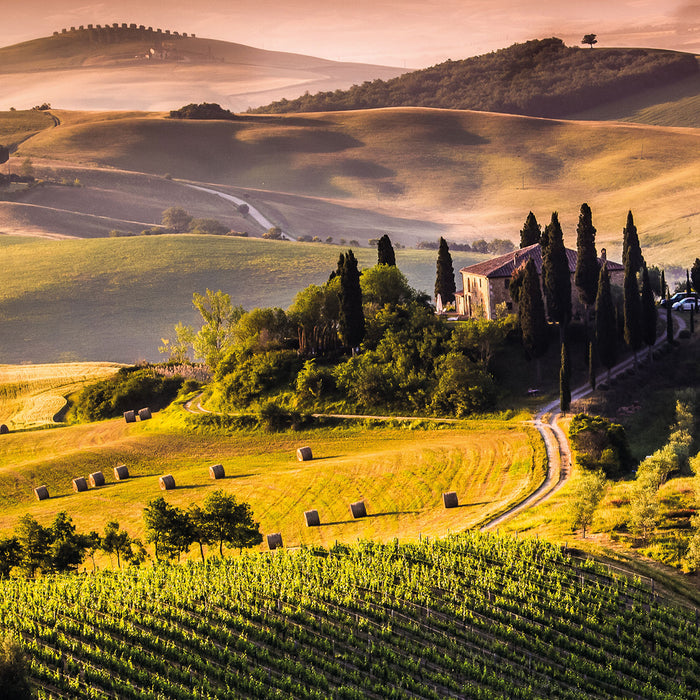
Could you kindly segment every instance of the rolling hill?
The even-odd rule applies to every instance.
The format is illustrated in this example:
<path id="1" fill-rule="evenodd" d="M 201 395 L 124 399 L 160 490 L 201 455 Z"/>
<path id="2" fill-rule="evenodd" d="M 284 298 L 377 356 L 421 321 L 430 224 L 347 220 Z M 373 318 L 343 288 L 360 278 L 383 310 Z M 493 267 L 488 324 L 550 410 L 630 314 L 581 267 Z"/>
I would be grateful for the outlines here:
<path id="1" fill-rule="evenodd" d="M 216 102 L 236 111 L 284 97 L 295 97 L 306 90 L 336 89 L 372 79 L 393 77 L 402 73 L 401 68 L 337 62 L 296 54 L 267 51 L 239 44 L 196 37 L 168 30 L 106 26 L 98 28 L 77 28 L 0 49 L 0 80 L 3 85 L 0 108 L 26 108 L 46 102 L 67 109 L 140 109 L 155 110 L 170 109 L 188 102 Z"/>

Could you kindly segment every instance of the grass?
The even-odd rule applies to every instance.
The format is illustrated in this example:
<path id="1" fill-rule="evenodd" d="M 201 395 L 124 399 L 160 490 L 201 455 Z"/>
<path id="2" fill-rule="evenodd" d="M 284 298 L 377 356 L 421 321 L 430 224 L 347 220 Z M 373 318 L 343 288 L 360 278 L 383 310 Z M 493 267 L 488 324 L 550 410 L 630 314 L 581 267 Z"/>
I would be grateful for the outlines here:
<path id="1" fill-rule="evenodd" d="M 263 532 L 282 532 L 286 546 L 322 544 L 366 538 L 387 541 L 395 537 L 414 540 L 421 534 L 435 536 L 471 527 L 531 489 L 543 478 L 543 448 L 535 431 L 521 423 L 493 420 L 466 422 L 456 427 L 429 430 L 406 427 L 369 427 L 363 422 L 347 427 L 313 429 L 305 432 L 271 434 L 240 432 L 233 436 L 192 434 L 183 427 L 184 413 L 175 407 L 155 415 L 151 422 L 127 425 L 122 419 L 52 430 L 3 436 L 0 455 L 0 531 L 12 530 L 21 514 L 29 513 L 46 523 L 59 511 L 67 510 L 80 530 L 102 529 L 107 521 L 115 518 L 135 536 L 143 534 L 142 510 L 149 500 L 160 495 L 158 477 L 167 472 L 174 476 L 178 489 L 165 495 L 168 501 L 182 507 L 202 500 L 215 489 L 221 488 L 250 503 Z M 74 495 L 70 479 L 99 470 L 106 474 L 108 486 Z M 365 500 L 370 517 L 353 522 L 348 505 L 358 500 Z M 442 507 L 441 493 L 456 489 L 461 506 L 447 511 Z M 115 483 L 111 468 L 122 462 L 128 465 L 133 479 Z M 305 528 L 303 511 L 318 508 L 323 527 Z M 296 447 L 311 444 L 315 460 L 303 463 L 296 461 Z M 214 482 L 208 476 L 208 465 L 223 463 L 227 479 Z M 40 503 L 33 499 L 32 488 L 46 483 L 53 498 Z"/>
<path id="2" fill-rule="evenodd" d="M 33 110 L 16 110 L 14 111 L 0 112 L 0 144 L 10 147 L 15 146 L 19 144 L 26 139 L 43 130 L 53 125 L 53 121 L 48 115 L 41 111 Z M 7 167 L 8 166 L 3 166 L 3 170 Z"/>
<path id="3" fill-rule="evenodd" d="M 192 292 L 220 289 L 230 294 L 234 303 L 249 309 L 259 306 L 289 307 L 298 291 L 312 283 L 324 283 L 338 262 L 339 246 L 280 242 L 251 239 L 179 235 L 129 238 L 53 241 L 0 236 L 0 250 L 8 268 L 13 271 L 0 291 L 0 317 L 4 330 L 0 342 L 0 356 L 5 362 L 98 360 L 133 362 L 143 358 L 157 360 L 162 337 L 169 337 L 177 321 L 195 325 L 203 323 L 192 305 Z M 415 287 L 430 291 L 434 284 L 436 251 L 397 251 L 398 264 Z M 356 250 L 361 267 L 370 266 L 377 262 L 375 249 Z M 483 257 L 468 254 L 454 254 L 455 268 Z"/>
<path id="4" fill-rule="evenodd" d="M 0 365 L 0 421 L 6 424 L 12 430 L 19 430 L 55 424 L 57 415 L 65 409 L 67 397 L 85 384 L 103 379 L 115 373 L 119 367 L 108 363 L 66 363 L 58 365 Z"/>

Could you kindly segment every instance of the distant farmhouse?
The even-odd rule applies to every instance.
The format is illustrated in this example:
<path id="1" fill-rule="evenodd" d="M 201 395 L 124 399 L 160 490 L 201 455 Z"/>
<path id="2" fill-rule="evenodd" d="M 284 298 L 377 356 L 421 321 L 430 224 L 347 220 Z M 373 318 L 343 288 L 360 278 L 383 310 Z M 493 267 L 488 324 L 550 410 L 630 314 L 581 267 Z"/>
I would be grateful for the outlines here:
<path id="1" fill-rule="evenodd" d="M 538 243 L 504 255 L 461 269 L 463 289 L 455 294 L 456 300 L 456 310 L 459 315 L 469 318 L 480 318 L 493 319 L 497 317 L 497 307 L 503 303 L 508 312 L 517 312 L 517 307 L 511 297 L 509 287 L 513 272 L 525 264 L 529 258 L 533 259 L 541 281 L 542 271 L 542 254 L 541 247 Z M 577 251 L 566 248 L 566 253 L 571 276 L 572 298 L 572 312 L 574 316 L 582 313 L 583 307 L 578 298 L 578 291 L 573 280 L 577 262 Z M 600 265 L 606 262 L 612 284 L 622 285 L 624 268 L 621 264 L 607 260 L 605 249 L 601 249 Z"/>

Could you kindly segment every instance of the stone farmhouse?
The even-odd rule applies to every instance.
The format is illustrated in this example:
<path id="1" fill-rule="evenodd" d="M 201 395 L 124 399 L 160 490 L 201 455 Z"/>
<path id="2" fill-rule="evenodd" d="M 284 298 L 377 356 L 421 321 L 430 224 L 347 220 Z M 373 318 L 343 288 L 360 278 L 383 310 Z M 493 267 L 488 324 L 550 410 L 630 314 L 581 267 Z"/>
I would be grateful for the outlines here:
<path id="1" fill-rule="evenodd" d="M 541 247 L 538 243 L 504 255 L 460 269 L 464 288 L 455 295 L 456 313 L 463 317 L 493 319 L 497 317 L 497 306 L 504 303 L 508 312 L 517 312 L 517 306 L 511 298 L 509 288 L 513 272 L 522 266 L 529 258 L 533 259 L 541 281 L 542 269 L 542 254 Z M 583 307 L 578 297 L 578 291 L 574 283 L 574 277 L 577 261 L 577 251 L 566 248 L 566 252 L 571 276 L 572 296 L 572 312 L 575 317 L 583 312 Z M 605 249 L 602 249 L 599 264 L 607 263 L 611 284 L 622 286 L 624 268 L 621 264 L 607 260 Z"/>

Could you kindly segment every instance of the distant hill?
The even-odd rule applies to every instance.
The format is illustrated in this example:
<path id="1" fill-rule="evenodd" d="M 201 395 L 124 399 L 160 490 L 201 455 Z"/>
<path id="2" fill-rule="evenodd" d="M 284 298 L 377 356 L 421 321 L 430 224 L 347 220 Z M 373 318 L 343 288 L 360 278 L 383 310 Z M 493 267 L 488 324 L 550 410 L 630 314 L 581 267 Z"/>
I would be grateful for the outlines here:
<path id="1" fill-rule="evenodd" d="M 590 49 L 566 47 L 559 38 L 528 41 L 485 55 L 458 61 L 448 61 L 430 68 L 411 72 L 389 80 L 380 79 L 354 86 L 348 90 L 304 95 L 294 100 L 280 100 L 254 111 L 269 113 L 330 111 L 407 106 L 476 110 L 543 117 L 562 117 L 658 87 L 665 86 L 698 74 L 700 66 L 692 54 L 646 49 Z"/>
<path id="2" fill-rule="evenodd" d="M 168 110 L 190 102 L 216 102 L 226 108 L 240 111 L 281 97 L 294 97 L 302 92 L 346 88 L 358 82 L 379 78 L 387 79 L 401 74 L 403 69 L 372 65 L 336 62 L 304 55 L 263 50 L 239 44 L 197 37 L 191 34 L 134 25 L 88 25 L 84 27 L 59 29 L 54 35 L 0 48 L 0 81 L 3 86 L 0 109 L 24 108 L 47 102 L 56 107 L 71 109 L 131 109 Z"/>

